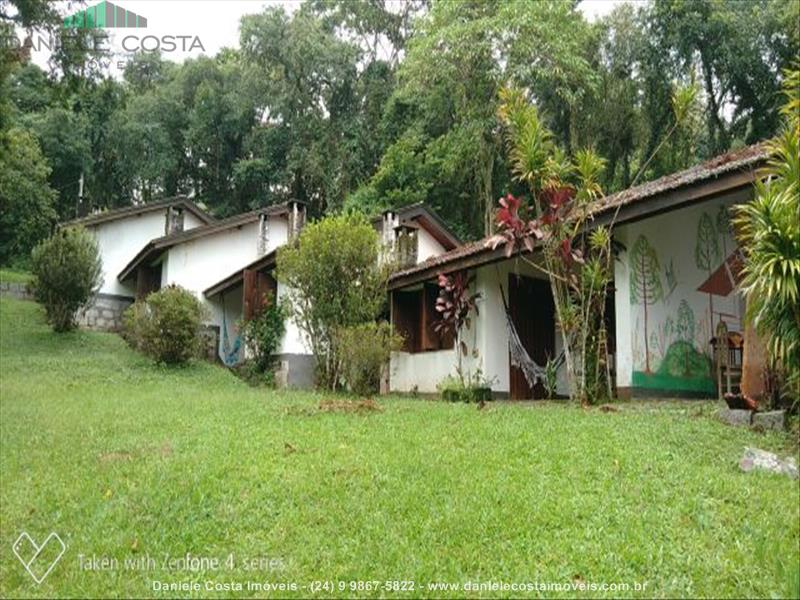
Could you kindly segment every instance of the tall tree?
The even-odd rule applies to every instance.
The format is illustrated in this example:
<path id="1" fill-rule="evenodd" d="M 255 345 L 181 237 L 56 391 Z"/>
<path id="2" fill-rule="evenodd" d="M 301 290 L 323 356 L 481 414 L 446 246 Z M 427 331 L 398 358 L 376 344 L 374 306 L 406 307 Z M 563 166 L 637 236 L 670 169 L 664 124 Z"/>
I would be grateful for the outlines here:
<path id="1" fill-rule="evenodd" d="M 50 169 L 40 151 L 36 138 L 24 130 L 15 127 L 0 138 L 0 264 L 5 265 L 12 261 L 26 260 L 34 245 L 49 235 L 50 230 L 57 217 L 55 209 L 56 192 L 51 188 L 48 181 Z"/>
<path id="2" fill-rule="evenodd" d="M 305 6 L 290 17 L 282 8 L 269 9 L 260 14 L 243 17 L 241 27 L 241 43 L 243 55 L 251 69 L 247 84 L 258 93 L 260 101 L 257 107 L 261 121 L 284 130 L 288 141 L 282 185 L 286 195 L 306 201 L 314 212 L 319 213 L 340 206 L 347 191 L 347 173 L 352 160 L 352 115 L 359 103 L 356 93 L 357 63 L 362 53 L 357 46 L 337 38 L 333 25 L 322 20 Z"/>
<path id="3" fill-rule="evenodd" d="M 509 180 L 496 119 L 499 89 L 511 80 L 530 88 L 538 102 L 545 106 L 554 122 L 567 116 L 581 86 L 592 86 L 592 74 L 583 52 L 589 28 L 571 2 L 534 3 L 516 2 L 503 3 L 483 2 L 462 3 L 434 2 L 429 13 L 418 20 L 407 46 L 407 54 L 398 72 L 399 86 L 388 105 L 386 130 L 395 137 L 394 145 L 388 149 L 368 189 L 359 192 L 359 197 L 386 204 L 398 199 L 426 199 L 466 236 L 475 237 L 492 228 L 492 204 Z"/>

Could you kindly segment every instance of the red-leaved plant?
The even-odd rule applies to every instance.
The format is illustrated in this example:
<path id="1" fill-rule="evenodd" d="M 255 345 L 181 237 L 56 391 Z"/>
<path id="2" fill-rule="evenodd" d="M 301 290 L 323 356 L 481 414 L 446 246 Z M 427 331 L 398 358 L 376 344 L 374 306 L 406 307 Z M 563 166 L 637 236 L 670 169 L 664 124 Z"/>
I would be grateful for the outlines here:
<path id="1" fill-rule="evenodd" d="M 451 333 L 455 335 L 458 351 L 458 374 L 462 374 L 462 356 L 468 355 L 468 346 L 462 338 L 463 327 L 471 328 L 471 313 L 479 314 L 477 302 L 481 295 L 480 292 L 471 291 L 476 277 L 464 271 L 459 271 L 449 275 L 440 273 L 438 276 L 439 294 L 437 298 L 435 308 L 440 317 L 434 324 L 434 330 L 441 336 Z"/>

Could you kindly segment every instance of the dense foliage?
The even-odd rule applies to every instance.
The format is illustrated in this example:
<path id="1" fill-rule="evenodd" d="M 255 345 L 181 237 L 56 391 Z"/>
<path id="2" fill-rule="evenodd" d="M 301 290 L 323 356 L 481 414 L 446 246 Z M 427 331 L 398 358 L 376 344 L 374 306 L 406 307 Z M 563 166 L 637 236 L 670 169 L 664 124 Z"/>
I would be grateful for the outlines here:
<path id="1" fill-rule="evenodd" d="M 170 365 L 187 363 L 190 359 L 199 356 L 203 342 L 201 332 L 203 309 L 194 294 L 177 286 L 168 286 L 135 303 L 127 309 L 123 316 L 124 335 L 130 344 L 158 362 Z"/>
<path id="2" fill-rule="evenodd" d="M 0 153 L 0 264 L 8 264 L 15 261 L 24 261 L 29 255 L 34 244 L 47 236 L 56 220 L 56 212 L 54 208 L 56 193 L 49 185 L 48 180 L 50 170 L 33 135 L 27 131 L 15 128 L 9 131 L 5 138 L 5 147 Z"/>
<path id="3" fill-rule="evenodd" d="M 10 155 L 9 145 L 26 146 L 24 162 L 0 169 L 36 173 L 26 190 L 13 190 L 18 205 L 35 187 L 44 220 L 72 218 L 79 209 L 112 207 L 179 193 L 191 194 L 219 216 L 295 198 L 307 202 L 315 218 L 345 207 L 367 213 L 426 199 L 465 238 L 479 237 L 492 227 L 493 200 L 509 191 L 518 195 L 497 118 L 498 90 L 509 83 L 528 89 L 559 146 L 571 157 L 581 147 L 593 147 L 609 161 L 600 182 L 609 193 L 632 184 L 637 172 L 644 181 L 733 148 L 777 133 L 781 72 L 800 51 L 800 34 L 795 3 L 778 0 L 727 2 L 669 0 L 620 6 L 600 20 L 589 24 L 575 1 L 495 2 L 308 0 L 292 11 L 276 5 L 241 19 L 239 49 L 225 49 L 212 57 L 193 57 L 177 65 L 154 53 L 138 53 L 128 62 L 121 81 L 106 76 L 98 57 L 78 32 L 62 31 L 57 6 L 43 0 L 11 0 L 0 13 L 0 35 L 10 35 L 13 27 L 58 31 L 70 41 L 52 54 L 49 73 L 30 62 L 25 51 L 4 45 L 0 52 L 0 156 Z M 674 84 L 695 84 L 699 102 L 678 128 L 669 104 Z M 8 263 L 47 233 L 38 223 L 22 243 L 3 249 L 2 262 Z M 674 131 L 652 161 L 646 162 L 673 127 Z M 84 182 L 84 205 L 78 205 L 81 175 Z M 29 132 L 26 137 L 8 134 L 12 127 Z"/>
<path id="4" fill-rule="evenodd" d="M 317 384 L 322 388 L 336 389 L 340 386 L 342 377 L 341 344 L 338 334 L 343 328 L 375 321 L 383 311 L 386 297 L 385 272 L 379 265 L 379 242 L 377 232 L 362 215 L 351 214 L 328 217 L 308 225 L 302 230 L 297 244 L 283 246 L 279 249 L 277 261 L 277 279 L 286 286 L 291 316 L 306 337 L 316 363 Z"/>
<path id="5" fill-rule="evenodd" d="M 339 346 L 341 349 L 342 377 L 348 389 L 357 395 L 366 396 L 379 393 L 381 377 L 388 366 L 391 353 L 401 349 L 403 340 L 393 329 L 389 323 L 384 322 L 370 322 L 341 329 L 337 334 Z"/>
<path id="6" fill-rule="evenodd" d="M 262 383 L 270 383 L 274 382 L 273 368 L 275 363 L 275 356 L 278 351 L 285 332 L 285 307 L 271 294 L 267 294 L 259 311 L 243 323 L 240 331 L 245 341 L 247 351 L 245 371 L 249 380 Z"/>
<path id="7" fill-rule="evenodd" d="M 102 264 L 97 244 L 93 236 L 81 228 L 68 228 L 59 231 L 55 234 L 35 247 L 32 253 L 33 288 L 37 301 L 44 306 L 48 321 L 56 332 L 63 332 L 73 329 L 76 325 L 77 312 L 88 304 L 102 284 Z"/>
<path id="8" fill-rule="evenodd" d="M 747 299 L 747 314 L 765 343 L 772 366 L 786 374 L 785 394 L 795 403 L 800 400 L 800 69 L 787 73 L 785 89 L 787 98 L 783 111 L 785 118 L 784 128 L 779 136 L 768 144 L 772 156 L 764 173 L 767 179 L 757 182 L 754 202 L 735 206 L 735 224 L 738 237 L 745 256 L 742 287 Z"/>

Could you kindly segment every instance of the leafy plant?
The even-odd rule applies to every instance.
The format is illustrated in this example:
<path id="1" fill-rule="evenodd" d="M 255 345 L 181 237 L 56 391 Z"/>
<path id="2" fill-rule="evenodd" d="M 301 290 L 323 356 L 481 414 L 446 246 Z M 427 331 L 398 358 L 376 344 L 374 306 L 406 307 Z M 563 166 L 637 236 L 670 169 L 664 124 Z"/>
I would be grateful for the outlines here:
<path id="1" fill-rule="evenodd" d="M 800 116 L 796 110 L 800 103 L 800 69 L 786 74 L 785 92 L 788 100 L 782 111 L 785 118 L 784 131 L 767 145 L 772 157 L 763 173 L 766 179 L 756 183 L 756 194 L 752 202 L 734 207 L 736 233 L 744 255 L 742 289 L 747 299 L 747 317 L 765 342 L 770 363 L 786 372 L 785 394 L 796 402 L 800 399 L 800 201 Z"/>
<path id="2" fill-rule="evenodd" d="M 135 347 L 154 359 L 157 363 L 172 364 L 184 364 L 199 354 L 202 344 L 201 328 L 204 311 L 194 294 L 178 286 L 169 286 L 149 295 L 146 299 L 138 301 L 128 308 L 123 315 L 123 327 L 126 339 Z"/>
<path id="3" fill-rule="evenodd" d="M 324 218 L 303 228 L 298 243 L 284 246 L 278 252 L 277 277 L 288 289 L 287 296 L 290 316 L 306 336 L 316 364 L 317 385 L 334 391 L 342 382 L 340 342 L 336 333 L 343 328 L 375 321 L 384 309 L 386 298 L 385 284 L 387 273 L 379 264 L 379 247 L 378 236 L 371 224 L 360 214 L 349 214 Z"/>
<path id="4" fill-rule="evenodd" d="M 275 361 L 275 355 L 279 348 L 285 332 L 285 309 L 281 303 L 276 301 L 273 295 L 268 292 L 260 309 L 252 318 L 243 322 L 240 329 L 247 351 L 248 380 L 261 380 L 269 383 L 273 378 L 272 371 Z"/>
<path id="5" fill-rule="evenodd" d="M 564 356 L 571 397 L 583 403 L 594 403 L 612 394 L 605 314 L 606 300 L 612 278 L 611 228 L 616 217 L 615 212 L 608 227 L 591 225 L 595 202 L 603 196 L 599 182 L 605 162 L 590 150 L 578 151 L 572 161 L 557 147 L 549 130 L 544 125 L 538 110 L 520 89 L 508 88 L 501 91 L 501 104 L 498 114 L 504 125 L 512 173 L 517 180 L 527 185 L 531 197 L 526 214 L 521 214 L 521 200 L 509 194 L 501 200 L 497 215 L 498 232 L 485 245 L 494 248 L 504 244 L 507 257 L 516 254 L 532 267 L 546 274 L 550 281 L 558 324 L 563 338 Z M 659 267 L 653 253 L 640 244 L 640 254 L 646 267 L 640 279 L 648 302 L 653 293 L 660 295 Z M 676 124 L 686 117 L 688 104 L 694 101 L 694 93 L 687 92 L 674 95 L 673 102 Z M 534 261 L 525 255 L 541 248 L 542 262 Z M 634 181 L 645 171 L 647 160 Z M 675 131 L 673 126 L 667 133 L 667 137 Z"/>
<path id="6" fill-rule="evenodd" d="M 475 281 L 475 275 L 469 275 L 466 271 L 460 271 L 450 275 L 438 274 L 439 295 L 436 300 L 435 308 L 440 317 L 434 324 L 434 330 L 441 336 L 451 333 L 456 337 L 456 350 L 458 359 L 457 372 L 462 373 L 463 356 L 467 355 L 469 351 L 466 343 L 463 339 L 463 328 L 471 329 L 471 313 L 479 314 L 477 302 L 481 295 L 480 293 L 471 291 Z"/>
<path id="7" fill-rule="evenodd" d="M 492 400 L 492 391 L 491 389 L 494 379 L 487 379 L 484 375 L 482 369 L 479 368 L 466 374 L 459 370 L 456 375 L 449 375 L 437 384 L 437 390 L 444 400 L 451 402 L 484 402 Z"/>
<path id="8" fill-rule="evenodd" d="M 403 341 L 402 337 L 395 332 L 389 323 L 383 322 L 376 323 L 372 322 L 343 328 L 338 334 L 342 365 L 341 370 L 346 385 L 353 393 L 363 396 L 371 395 L 379 391 L 382 370 L 387 366 L 392 352 L 401 350 Z"/>
<path id="9" fill-rule="evenodd" d="M 547 398 L 552 400 L 555 397 L 557 388 L 557 375 L 558 363 L 553 358 L 548 357 L 545 367 L 545 372 L 543 384 L 547 395 Z"/>
<path id="10" fill-rule="evenodd" d="M 0 264 L 4 265 L 29 259 L 32 246 L 47 237 L 56 218 L 55 203 L 56 193 L 47 182 L 51 170 L 42 154 L 36 139 L 28 132 L 15 128 L 0 136 Z"/>
<path id="11" fill-rule="evenodd" d="M 44 306 L 47 320 L 56 332 L 63 332 L 73 329 L 76 325 L 76 312 L 87 306 L 102 284 L 102 263 L 96 241 L 93 236 L 81 228 L 67 228 L 59 231 L 50 238 L 36 246 L 32 253 L 33 288 L 36 300 Z"/>

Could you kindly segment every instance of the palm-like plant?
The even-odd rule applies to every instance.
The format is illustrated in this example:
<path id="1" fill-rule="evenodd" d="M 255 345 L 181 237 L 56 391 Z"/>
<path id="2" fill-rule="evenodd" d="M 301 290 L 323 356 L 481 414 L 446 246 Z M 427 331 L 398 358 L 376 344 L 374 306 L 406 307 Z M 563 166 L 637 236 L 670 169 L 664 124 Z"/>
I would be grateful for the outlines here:
<path id="1" fill-rule="evenodd" d="M 785 127 L 780 135 L 768 143 L 771 157 L 764 171 L 765 180 L 757 182 L 755 198 L 751 203 L 736 206 L 734 211 L 737 236 L 745 254 L 742 288 L 748 303 L 747 316 L 765 343 L 768 356 L 773 364 L 782 368 L 786 374 L 785 393 L 797 403 L 800 397 L 800 69 L 787 73 L 784 85 L 787 101 L 782 111 L 786 119 Z"/>

